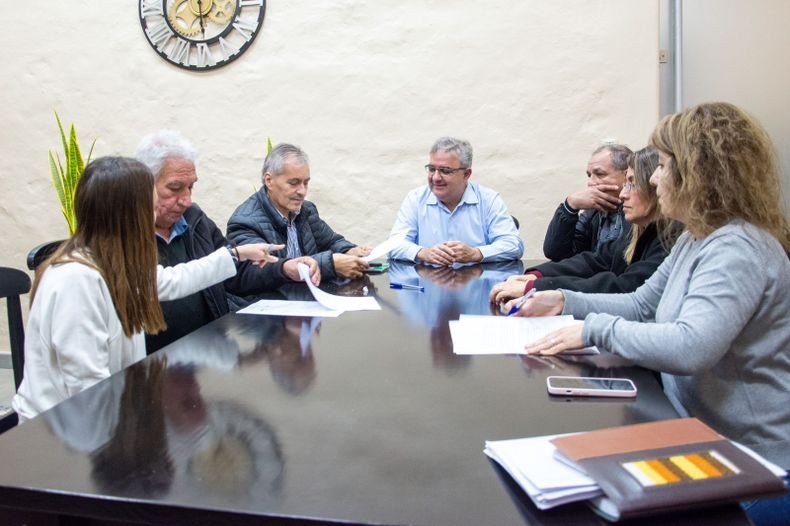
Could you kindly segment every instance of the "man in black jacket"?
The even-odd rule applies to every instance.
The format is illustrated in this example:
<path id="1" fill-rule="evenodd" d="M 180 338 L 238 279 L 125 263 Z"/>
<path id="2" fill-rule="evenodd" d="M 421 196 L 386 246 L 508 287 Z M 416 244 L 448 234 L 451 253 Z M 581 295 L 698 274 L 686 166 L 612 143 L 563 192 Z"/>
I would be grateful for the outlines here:
<path id="1" fill-rule="evenodd" d="M 240 245 L 260 242 L 286 245 L 285 253 L 272 252 L 274 256 L 290 258 L 309 255 L 317 261 L 323 279 L 361 277 L 368 264 L 362 257 L 370 254 L 371 248 L 357 246 L 332 230 L 330 226 L 321 219 L 315 205 L 305 199 L 310 178 L 309 159 L 299 147 L 288 144 L 278 144 L 266 157 L 262 172 L 262 188 L 238 207 L 228 221 L 227 236 L 233 242 Z"/>
<path id="2" fill-rule="evenodd" d="M 596 149 L 589 160 L 587 168 L 587 187 L 583 190 L 572 193 L 559 205 L 548 227 L 543 245 L 544 255 L 552 261 L 558 261 L 586 251 L 597 251 L 605 242 L 623 237 L 627 238 L 631 227 L 624 218 L 619 194 L 625 181 L 625 175 L 632 152 L 627 146 L 616 144 L 606 144 Z"/>
<path id="3" fill-rule="evenodd" d="M 165 130 L 145 136 L 134 156 L 152 171 L 155 177 L 155 190 L 157 194 L 155 229 L 160 265 L 172 266 L 208 255 L 220 248 L 228 246 L 228 242 L 214 222 L 191 199 L 192 188 L 197 180 L 195 165 L 197 150 L 178 132 Z M 168 329 L 155 335 L 146 335 L 146 347 L 149 354 L 229 312 L 228 293 L 241 296 L 257 294 L 275 289 L 287 282 L 299 280 L 297 265 L 300 261 L 310 266 L 316 283 L 321 279 L 316 262 L 310 258 L 287 260 L 281 259 L 260 269 L 249 262 L 238 263 L 237 275 L 225 281 L 182 299 L 160 302 Z"/>

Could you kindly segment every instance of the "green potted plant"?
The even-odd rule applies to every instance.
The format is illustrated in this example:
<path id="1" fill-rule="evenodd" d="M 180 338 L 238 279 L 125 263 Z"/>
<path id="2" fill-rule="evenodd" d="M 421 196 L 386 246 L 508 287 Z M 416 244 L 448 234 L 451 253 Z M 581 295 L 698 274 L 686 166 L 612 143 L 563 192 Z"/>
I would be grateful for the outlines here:
<path id="1" fill-rule="evenodd" d="M 76 226 L 76 218 L 74 212 L 74 194 L 78 182 L 83 172 L 85 164 L 90 161 L 95 142 L 94 138 L 89 151 L 87 161 L 83 160 L 74 125 L 70 125 L 68 140 L 57 112 L 55 113 L 56 120 L 60 133 L 65 160 L 62 164 L 57 153 L 49 152 L 49 161 L 52 180 L 61 206 L 62 212 L 68 224 L 70 235 L 74 233 Z"/>
<path id="2" fill-rule="evenodd" d="M 74 195 L 78 181 L 83 172 L 85 164 L 89 162 L 95 143 L 95 138 L 91 145 L 87 160 L 83 160 L 74 125 L 70 125 L 68 140 L 58 114 L 54 112 L 61 138 L 65 162 L 62 163 L 57 153 L 49 152 L 49 162 L 52 181 L 54 187 L 69 229 L 69 235 L 73 234 L 76 228 L 76 217 L 74 211 Z M 31 250 L 27 257 L 27 265 L 30 270 L 34 270 L 59 247 L 63 240 L 42 243 Z"/>

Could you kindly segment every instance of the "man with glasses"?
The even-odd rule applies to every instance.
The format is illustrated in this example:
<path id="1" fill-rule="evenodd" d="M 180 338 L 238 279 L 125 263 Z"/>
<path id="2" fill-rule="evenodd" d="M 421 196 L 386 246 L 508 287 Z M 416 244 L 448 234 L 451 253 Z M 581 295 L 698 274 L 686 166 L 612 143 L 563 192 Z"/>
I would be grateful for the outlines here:
<path id="1" fill-rule="evenodd" d="M 497 192 L 470 181 L 472 170 L 472 147 L 467 141 L 450 137 L 442 137 L 435 142 L 429 153 L 430 162 L 425 167 L 428 177 L 427 184 L 411 191 L 403 201 L 390 237 L 404 238 L 404 243 L 389 253 L 392 258 L 445 266 L 461 263 L 516 260 L 522 258 L 524 245 L 518 234 L 517 228 L 502 199 Z"/>
<path id="2" fill-rule="evenodd" d="M 618 144 L 605 144 L 594 151 L 587 165 L 587 185 L 585 189 L 572 193 L 559 205 L 548 227 L 543 248 L 545 256 L 553 261 L 559 261 L 585 251 L 597 251 L 605 241 L 618 239 L 630 233 L 630 225 L 624 218 L 622 204 L 619 195 L 624 183 L 629 160 L 633 153 L 628 147 Z"/>
<path id="3" fill-rule="evenodd" d="M 306 199 L 310 174 L 309 160 L 306 153 L 297 146 L 285 143 L 276 145 L 266 157 L 262 171 L 262 188 L 250 197 L 236 209 L 228 221 L 227 234 L 229 240 L 239 245 L 262 242 L 287 245 L 284 253 L 271 253 L 282 258 L 294 258 L 309 256 L 318 262 L 321 277 L 327 279 L 339 277 L 352 279 L 360 277 L 369 264 L 362 258 L 370 253 L 370 247 L 356 246 L 337 233 L 321 219 L 315 205 Z"/>

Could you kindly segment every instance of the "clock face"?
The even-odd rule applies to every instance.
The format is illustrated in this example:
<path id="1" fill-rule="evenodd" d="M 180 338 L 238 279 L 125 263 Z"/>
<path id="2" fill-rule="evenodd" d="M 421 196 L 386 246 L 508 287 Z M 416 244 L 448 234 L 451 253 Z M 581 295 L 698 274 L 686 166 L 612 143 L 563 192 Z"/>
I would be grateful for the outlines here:
<path id="1" fill-rule="evenodd" d="M 138 0 L 141 26 L 149 43 L 160 56 L 174 65 L 191 70 L 207 70 L 224 66 L 237 58 L 250 46 L 262 27 L 266 4 L 266 0 Z"/>

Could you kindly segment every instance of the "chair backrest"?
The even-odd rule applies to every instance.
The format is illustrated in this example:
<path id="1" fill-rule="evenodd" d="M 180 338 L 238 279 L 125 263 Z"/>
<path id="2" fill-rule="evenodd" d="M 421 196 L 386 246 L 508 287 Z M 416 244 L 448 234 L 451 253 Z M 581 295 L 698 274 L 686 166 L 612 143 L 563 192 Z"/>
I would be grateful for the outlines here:
<path id="1" fill-rule="evenodd" d="M 43 243 L 32 249 L 28 254 L 27 259 L 27 265 L 29 270 L 34 270 L 60 246 L 65 240 L 59 240 Z"/>
<path id="2" fill-rule="evenodd" d="M 11 356 L 16 389 L 21 384 L 24 366 L 24 327 L 23 323 L 20 296 L 29 292 L 31 288 L 31 281 L 27 273 L 17 269 L 5 267 L 0 267 L 0 297 L 5 298 L 7 303 Z"/>

